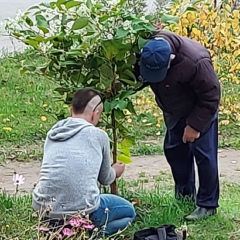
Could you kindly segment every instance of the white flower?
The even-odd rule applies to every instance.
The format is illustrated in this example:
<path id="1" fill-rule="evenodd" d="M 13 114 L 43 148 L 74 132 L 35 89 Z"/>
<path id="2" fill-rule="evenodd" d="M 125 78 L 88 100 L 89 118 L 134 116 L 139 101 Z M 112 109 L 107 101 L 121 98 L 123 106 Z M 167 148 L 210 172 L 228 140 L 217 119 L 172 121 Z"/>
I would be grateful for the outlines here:
<path id="1" fill-rule="evenodd" d="M 111 40 L 112 38 L 113 40 L 113 35 L 109 33 L 107 35 L 107 39 Z"/>
<path id="2" fill-rule="evenodd" d="M 19 9 L 16 15 L 15 20 L 17 23 L 20 23 L 24 21 L 25 15 L 27 13 L 25 13 L 20 10 Z"/>
<path id="3" fill-rule="evenodd" d="M 49 42 L 44 43 L 42 42 L 40 43 L 39 44 L 39 49 L 44 53 L 46 53 L 52 48 L 53 44 Z"/>
<path id="4" fill-rule="evenodd" d="M 91 14 L 89 9 L 86 5 L 82 4 L 81 4 L 79 8 L 77 8 L 77 12 L 75 9 L 77 15 L 82 16 L 90 16 L 90 14 Z"/>
<path id="5" fill-rule="evenodd" d="M 15 186 L 19 186 L 23 184 L 24 184 L 25 177 L 24 176 L 17 173 L 16 172 L 13 176 L 13 183 Z"/>
<path id="6" fill-rule="evenodd" d="M 131 21 L 127 20 L 125 21 L 124 21 L 122 25 L 124 30 L 128 30 L 133 28 L 131 26 Z"/>

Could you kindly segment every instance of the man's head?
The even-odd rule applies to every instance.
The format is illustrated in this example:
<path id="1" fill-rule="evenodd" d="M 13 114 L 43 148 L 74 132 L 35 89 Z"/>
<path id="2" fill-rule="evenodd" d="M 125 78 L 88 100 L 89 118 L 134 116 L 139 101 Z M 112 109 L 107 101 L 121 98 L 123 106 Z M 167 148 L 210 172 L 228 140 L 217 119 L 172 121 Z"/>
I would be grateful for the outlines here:
<path id="1" fill-rule="evenodd" d="M 142 78 L 146 81 L 150 83 L 156 83 L 160 82 L 164 80 L 167 74 L 168 69 L 170 65 L 171 57 L 172 57 L 170 44 L 164 39 L 162 38 L 157 38 L 149 41 L 143 48 L 141 53 L 140 74 Z"/>
<path id="2" fill-rule="evenodd" d="M 100 93 L 97 91 L 93 89 L 89 88 L 85 88 L 80 90 L 75 93 L 72 102 L 71 113 L 72 117 L 81 118 L 82 118 L 91 123 L 94 125 L 97 125 L 101 116 L 103 109 L 103 104 Z"/>

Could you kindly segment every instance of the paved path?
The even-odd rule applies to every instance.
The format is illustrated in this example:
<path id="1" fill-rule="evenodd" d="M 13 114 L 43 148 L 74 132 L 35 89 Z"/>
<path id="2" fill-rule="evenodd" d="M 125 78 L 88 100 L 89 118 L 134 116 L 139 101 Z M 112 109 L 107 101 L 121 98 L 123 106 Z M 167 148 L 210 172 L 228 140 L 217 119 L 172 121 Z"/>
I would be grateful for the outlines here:
<path id="1" fill-rule="evenodd" d="M 126 170 L 124 174 L 123 178 L 127 180 L 136 180 L 140 178 L 138 177 L 144 176 L 144 179 L 148 179 L 147 187 L 153 185 L 153 176 L 160 176 L 166 173 L 170 173 L 170 170 L 164 156 L 160 155 L 154 155 L 148 156 L 133 157 L 133 163 L 127 166 Z M 10 161 L 0 165 L 0 188 L 5 189 L 8 191 L 13 191 L 14 187 L 12 183 L 12 176 L 14 171 L 25 176 L 25 183 L 22 187 L 22 190 L 29 192 L 32 188 L 33 184 L 37 182 L 39 177 L 40 163 L 39 161 L 25 162 Z M 231 149 L 219 149 L 219 161 L 220 179 L 229 181 L 240 184 L 240 151 L 236 151 Z"/>

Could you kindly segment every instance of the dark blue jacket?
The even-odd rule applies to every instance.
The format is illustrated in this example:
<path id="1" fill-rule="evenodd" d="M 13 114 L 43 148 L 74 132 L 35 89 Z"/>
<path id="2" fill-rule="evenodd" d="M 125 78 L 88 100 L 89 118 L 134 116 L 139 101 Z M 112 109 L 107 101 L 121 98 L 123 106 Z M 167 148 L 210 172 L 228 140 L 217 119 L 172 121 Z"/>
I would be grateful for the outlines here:
<path id="1" fill-rule="evenodd" d="M 188 38 L 177 35 L 171 32 L 162 30 L 156 33 L 153 37 L 162 37 L 170 43 L 172 49 L 172 53 L 177 57 L 172 61 L 171 66 L 164 81 L 154 84 L 149 84 L 155 95 L 155 98 L 158 105 L 163 111 L 166 125 L 169 129 L 173 128 L 180 118 L 186 118 L 186 123 L 199 132 L 203 132 L 217 116 L 217 114 L 220 98 L 220 85 L 212 64 L 210 55 L 207 49 L 197 42 Z"/>

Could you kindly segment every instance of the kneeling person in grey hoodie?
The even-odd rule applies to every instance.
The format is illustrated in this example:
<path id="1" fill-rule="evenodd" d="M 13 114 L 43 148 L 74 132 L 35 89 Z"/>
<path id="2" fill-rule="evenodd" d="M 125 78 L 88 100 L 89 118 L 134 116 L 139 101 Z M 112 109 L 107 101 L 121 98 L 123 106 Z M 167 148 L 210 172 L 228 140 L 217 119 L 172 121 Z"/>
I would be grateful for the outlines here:
<path id="1" fill-rule="evenodd" d="M 134 220 L 136 214 L 132 204 L 123 198 L 109 194 L 100 194 L 98 186 L 98 182 L 104 185 L 108 185 L 114 182 L 116 178 L 121 176 L 125 169 L 125 165 L 120 163 L 116 163 L 111 166 L 110 145 L 108 135 L 102 130 L 96 127 L 103 111 L 103 105 L 100 94 L 97 91 L 90 88 L 85 88 L 76 92 L 73 98 L 71 112 L 71 117 L 60 121 L 54 125 L 48 133 L 45 141 L 43 159 L 40 174 L 40 180 L 33 192 L 33 208 L 40 213 L 43 218 L 52 219 L 64 219 L 69 218 L 80 211 L 89 214 L 91 220 L 95 226 L 101 228 L 105 223 L 108 218 L 105 233 L 110 235 L 125 228 L 128 224 Z"/>

